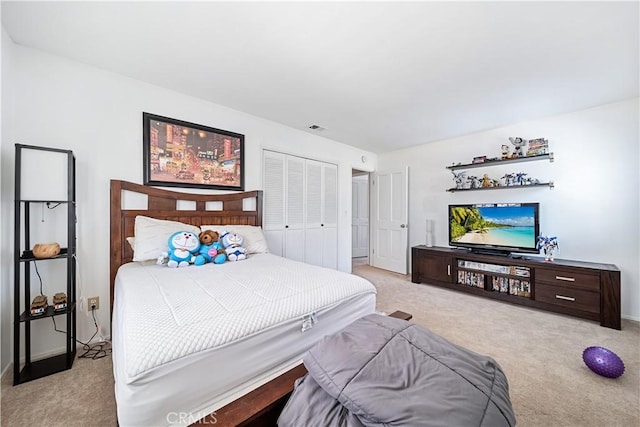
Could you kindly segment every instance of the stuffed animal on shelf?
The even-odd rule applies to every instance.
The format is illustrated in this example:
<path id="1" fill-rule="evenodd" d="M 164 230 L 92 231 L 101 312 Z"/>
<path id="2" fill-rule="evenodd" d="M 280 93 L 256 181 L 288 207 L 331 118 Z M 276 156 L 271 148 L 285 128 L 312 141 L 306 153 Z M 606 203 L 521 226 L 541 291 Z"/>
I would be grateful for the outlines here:
<path id="1" fill-rule="evenodd" d="M 218 264 L 223 264 L 226 260 L 226 255 L 224 249 L 219 241 L 219 233 L 212 230 L 205 230 L 199 234 L 200 247 L 198 254 L 195 258 L 194 265 L 199 266 L 211 262 Z"/>
<path id="2" fill-rule="evenodd" d="M 545 256 L 545 261 L 553 262 L 555 252 L 557 251 L 558 247 L 557 237 L 553 236 L 554 237 L 541 236 L 538 236 L 538 239 L 536 247 L 539 251 L 541 248 Z"/>
<path id="3" fill-rule="evenodd" d="M 224 231 L 221 237 L 222 244 L 225 249 L 226 256 L 229 261 L 237 261 L 242 260 L 246 258 L 246 250 L 243 246 L 243 240 L 242 236 L 236 233 L 228 232 Z"/>
<path id="4" fill-rule="evenodd" d="M 168 240 L 169 252 L 169 259 L 166 265 L 172 268 L 183 267 L 189 266 L 194 261 L 200 247 L 200 242 L 197 235 L 191 232 L 183 231 L 172 233 Z"/>
<path id="5" fill-rule="evenodd" d="M 511 156 L 513 158 L 524 157 L 523 146 L 527 145 L 527 141 L 522 139 L 521 137 L 509 137 L 510 142 L 515 146 L 514 150 Z"/>

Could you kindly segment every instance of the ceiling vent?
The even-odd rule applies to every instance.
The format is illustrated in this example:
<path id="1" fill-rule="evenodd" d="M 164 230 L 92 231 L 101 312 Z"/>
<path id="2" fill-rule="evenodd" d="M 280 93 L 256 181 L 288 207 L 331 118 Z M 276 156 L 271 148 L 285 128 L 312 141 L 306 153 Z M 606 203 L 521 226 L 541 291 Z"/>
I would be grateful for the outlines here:
<path id="1" fill-rule="evenodd" d="M 309 129 L 319 131 L 324 131 L 325 129 L 325 128 L 321 126 L 316 124 L 313 124 L 309 126 Z"/>

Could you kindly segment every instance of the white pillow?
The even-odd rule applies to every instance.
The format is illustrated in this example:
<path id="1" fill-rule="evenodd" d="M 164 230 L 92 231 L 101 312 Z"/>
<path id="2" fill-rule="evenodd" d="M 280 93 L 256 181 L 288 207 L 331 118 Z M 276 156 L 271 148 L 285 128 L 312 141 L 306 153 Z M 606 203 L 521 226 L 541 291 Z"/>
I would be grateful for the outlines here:
<path id="1" fill-rule="evenodd" d="M 202 231 L 211 230 L 218 232 L 220 235 L 224 231 L 236 233 L 243 237 L 243 244 L 248 254 L 257 253 L 268 253 L 268 246 L 261 227 L 248 225 L 202 225 L 201 227 Z"/>
<path id="2" fill-rule="evenodd" d="M 201 230 L 196 226 L 191 225 L 175 221 L 163 220 L 142 216 L 136 216 L 134 231 L 135 236 L 133 261 L 155 260 L 164 252 L 169 252 L 168 239 L 173 233 L 180 231 L 194 232 L 197 236 Z"/>

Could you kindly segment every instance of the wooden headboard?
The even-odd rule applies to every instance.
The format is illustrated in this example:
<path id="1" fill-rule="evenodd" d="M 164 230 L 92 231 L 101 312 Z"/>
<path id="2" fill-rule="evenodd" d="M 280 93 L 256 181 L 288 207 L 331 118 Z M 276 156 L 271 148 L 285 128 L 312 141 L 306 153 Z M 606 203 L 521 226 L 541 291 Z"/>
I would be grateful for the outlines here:
<path id="1" fill-rule="evenodd" d="M 119 180 L 111 180 L 110 189 L 110 213 L 111 217 L 110 228 L 111 239 L 110 252 L 110 306 L 112 311 L 113 305 L 115 277 L 118 269 L 122 264 L 132 261 L 133 251 L 125 238 L 134 236 L 135 216 L 142 215 L 159 219 L 173 220 L 197 226 L 210 224 L 215 225 L 222 225 L 229 224 L 262 226 L 262 190 L 252 191 L 229 194 L 194 194 L 165 190 Z M 123 190 L 148 196 L 147 209 L 126 210 L 122 208 L 122 200 Z M 195 210 L 177 210 L 177 201 L 188 201 L 195 202 Z M 243 210 L 243 200 L 251 198 L 255 199 L 255 210 L 251 211 Z M 222 210 L 206 210 L 207 202 L 221 202 Z"/>

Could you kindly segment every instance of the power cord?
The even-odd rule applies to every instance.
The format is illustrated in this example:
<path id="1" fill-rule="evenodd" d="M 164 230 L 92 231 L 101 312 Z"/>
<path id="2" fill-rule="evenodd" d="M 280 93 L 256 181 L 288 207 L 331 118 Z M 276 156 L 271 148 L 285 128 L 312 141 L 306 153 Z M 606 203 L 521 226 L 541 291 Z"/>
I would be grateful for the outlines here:
<path id="1" fill-rule="evenodd" d="M 42 279 L 38 270 L 37 264 L 38 263 L 34 261 L 34 265 L 36 273 L 39 279 L 40 287 L 40 295 L 44 296 L 43 289 L 43 284 Z"/>
<path id="2" fill-rule="evenodd" d="M 85 311 L 84 304 L 87 302 L 84 296 L 84 290 L 83 285 L 82 274 L 80 266 L 80 262 L 76 253 L 73 256 L 76 262 L 77 276 L 77 284 L 79 291 L 80 297 L 78 301 L 80 306 L 81 311 Z M 98 328 L 101 340 L 102 341 L 108 341 L 102 334 L 103 329 L 98 322 Z M 95 313 L 93 313 L 94 324 L 96 322 Z M 91 306 L 91 310 L 86 310 L 93 312 L 94 308 Z"/>
<path id="3" fill-rule="evenodd" d="M 90 338 L 87 343 L 81 341 L 76 338 L 75 341 L 83 346 L 84 353 L 77 357 L 82 358 L 89 358 L 94 360 L 106 357 L 111 354 L 111 343 L 103 339 L 97 343 L 92 345 L 90 343 L 100 331 L 100 329 L 95 314 L 95 307 L 91 307 L 91 314 L 96 330 Z M 35 271 L 39 279 L 40 287 L 40 295 L 44 295 L 42 278 L 38 270 L 37 264 L 34 260 Z M 51 316 L 55 331 L 60 333 L 67 334 L 67 332 L 59 329 L 57 327 L 55 316 Z M 78 260 L 75 254 L 73 256 L 75 259 L 79 274 Z"/>
<path id="4" fill-rule="evenodd" d="M 91 312 L 96 330 L 87 343 L 81 341 L 76 338 L 76 342 L 83 345 L 83 349 L 85 352 L 78 357 L 80 358 L 99 359 L 110 355 L 112 350 L 110 342 L 102 341 L 94 344 L 90 344 L 91 340 L 99 333 L 99 327 L 95 315 L 95 309 L 92 309 Z M 61 333 L 66 334 L 66 331 L 59 330 L 57 327 L 54 315 L 51 318 L 53 322 L 55 331 Z"/>

